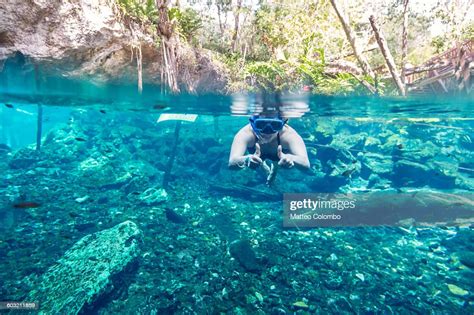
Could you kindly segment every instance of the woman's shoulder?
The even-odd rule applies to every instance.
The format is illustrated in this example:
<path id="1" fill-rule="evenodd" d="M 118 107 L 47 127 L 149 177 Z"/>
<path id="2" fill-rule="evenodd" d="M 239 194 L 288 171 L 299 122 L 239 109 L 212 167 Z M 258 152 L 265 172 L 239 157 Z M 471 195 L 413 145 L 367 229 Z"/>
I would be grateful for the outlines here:
<path id="1" fill-rule="evenodd" d="M 280 138 L 282 142 L 287 142 L 289 141 L 296 136 L 299 136 L 295 129 L 288 125 L 285 125 L 281 132 L 280 133 Z"/>
<path id="2" fill-rule="evenodd" d="M 286 124 L 285 124 L 283 128 L 280 132 L 280 136 L 283 137 L 285 137 L 293 135 L 295 133 L 296 133 L 295 129 L 290 126 Z"/>
<path id="3" fill-rule="evenodd" d="M 236 137 L 238 137 L 242 140 L 246 142 L 248 145 L 252 145 L 253 141 L 254 143 L 255 136 L 251 127 L 250 124 L 246 124 L 248 125 L 243 126 L 236 135 Z"/>

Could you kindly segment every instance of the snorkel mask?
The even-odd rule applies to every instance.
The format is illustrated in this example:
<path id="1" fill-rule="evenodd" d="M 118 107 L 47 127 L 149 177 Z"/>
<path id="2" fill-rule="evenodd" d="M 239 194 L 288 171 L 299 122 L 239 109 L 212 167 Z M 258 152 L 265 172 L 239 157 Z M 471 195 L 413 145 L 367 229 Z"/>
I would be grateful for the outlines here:
<path id="1" fill-rule="evenodd" d="M 282 130 L 284 126 L 287 122 L 287 120 L 283 120 L 279 114 L 276 118 L 259 117 L 258 115 L 254 115 L 249 119 L 252 129 L 259 138 L 262 133 L 267 135 L 276 133 Z"/>

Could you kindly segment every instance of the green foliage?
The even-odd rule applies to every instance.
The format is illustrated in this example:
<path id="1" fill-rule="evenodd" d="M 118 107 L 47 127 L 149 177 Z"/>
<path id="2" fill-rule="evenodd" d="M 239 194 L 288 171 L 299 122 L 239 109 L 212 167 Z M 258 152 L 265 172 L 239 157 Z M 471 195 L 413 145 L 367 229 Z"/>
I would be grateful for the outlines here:
<path id="1" fill-rule="evenodd" d="M 268 90 L 284 90 L 287 86 L 287 75 L 282 63 L 275 61 L 268 62 L 253 62 L 248 64 L 245 69 L 245 77 L 250 78 L 252 85 L 261 88 Z"/>
<path id="2" fill-rule="evenodd" d="M 153 0 L 117 0 L 118 5 L 124 13 L 139 22 L 151 23 L 155 23 L 158 18 L 158 12 L 156 8 L 155 1 Z"/>
<path id="3" fill-rule="evenodd" d="M 431 45 L 434 49 L 435 48 L 436 53 L 439 53 L 445 50 L 446 48 L 446 43 L 447 39 L 443 36 L 435 36 L 431 41 Z"/>
<path id="4" fill-rule="evenodd" d="M 299 60 L 294 64 L 296 71 L 304 77 L 305 81 L 309 81 L 309 83 L 316 85 L 323 79 L 324 75 L 325 60 L 324 53 L 323 49 L 317 49 L 319 58 L 317 59 L 308 58 L 306 55 L 301 56 Z"/>
<path id="5" fill-rule="evenodd" d="M 251 62 L 246 65 L 244 73 L 244 77 L 250 80 L 251 87 L 257 87 L 257 89 L 276 90 L 276 91 L 289 90 L 300 90 L 303 85 L 307 85 L 312 86 L 315 93 L 319 93 L 333 95 L 366 94 L 367 92 L 355 78 L 351 75 L 346 73 L 342 73 L 335 75 L 329 75 L 324 72 L 325 64 L 324 51 L 318 48 L 319 59 L 312 59 L 302 55 L 297 61 L 289 60 L 285 60 L 261 62 Z M 364 78 L 373 84 L 371 78 Z"/>
<path id="6" fill-rule="evenodd" d="M 158 11 L 154 0 L 116 0 L 123 13 L 140 23 L 149 23 L 154 24 L 158 23 Z M 183 10 L 177 7 L 173 7 L 168 9 L 168 15 L 170 20 L 175 22 L 179 33 L 185 40 L 190 40 L 202 26 L 202 20 L 198 12 L 190 8 L 187 8 Z"/>
<path id="7" fill-rule="evenodd" d="M 168 16 L 171 21 L 176 21 L 176 23 L 179 34 L 187 40 L 190 41 L 197 31 L 202 28 L 202 19 L 197 11 L 193 9 L 189 8 L 182 10 L 177 7 L 173 7 L 168 10 Z"/>
<path id="8" fill-rule="evenodd" d="M 462 38 L 467 40 L 468 39 L 474 40 L 474 22 L 472 22 L 464 28 L 461 33 Z"/>
<path id="9" fill-rule="evenodd" d="M 285 28 L 281 23 L 287 18 L 288 12 L 284 9 L 279 7 L 271 8 L 270 6 L 264 5 L 256 12 L 255 23 L 257 33 L 270 52 L 273 52 L 277 47 L 282 46 L 288 44 L 288 40 L 285 36 Z"/>
<path id="10" fill-rule="evenodd" d="M 326 62 L 336 63 L 341 59 L 348 62 L 356 63 L 355 57 L 350 55 L 352 50 L 330 1 L 298 0 L 260 0 L 256 2 L 244 2 L 239 10 L 232 6 L 233 0 L 193 0 L 187 3 L 196 8 L 168 7 L 168 16 L 179 36 L 194 45 L 208 49 L 224 64 L 229 80 L 229 90 L 234 91 L 244 89 L 260 88 L 280 90 L 291 90 L 300 89 L 304 85 L 310 85 L 315 93 L 334 94 L 364 94 L 368 92 L 354 76 L 348 73 L 336 73 L 326 70 Z M 447 50 L 454 40 L 474 39 L 474 23 L 468 19 L 460 20 L 469 6 L 469 0 L 447 0 L 436 4 L 428 5 L 421 10 L 409 5 L 408 10 L 408 51 L 407 62 L 413 65 L 421 64 L 434 54 Z M 344 12 L 348 17 L 359 44 L 367 48 L 374 45 L 373 33 L 367 18 L 367 11 L 372 12 L 376 15 L 396 63 L 399 64 L 402 55 L 400 42 L 403 17 L 403 1 L 399 0 L 382 1 L 355 0 L 347 2 L 343 5 Z M 142 24 L 157 25 L 158 15 L 154 0 L 116 0 L 123 12 Z M 376 68 L 386 63 L 378 50 L 363 52 L 372 66 Z M 396 89 L 391 79 L 385 79 L 378 82 L 380 94 L 396 93 Z M 430 30 L 432 25 L 443 23 L 444 34 L 433 38 Z M 238 13 L 240 21 L 236 46 L 232 39 L 235 34 L 233 22 Z M 373 85 L 373 79 L 367 77 L 363 79 Z"/>

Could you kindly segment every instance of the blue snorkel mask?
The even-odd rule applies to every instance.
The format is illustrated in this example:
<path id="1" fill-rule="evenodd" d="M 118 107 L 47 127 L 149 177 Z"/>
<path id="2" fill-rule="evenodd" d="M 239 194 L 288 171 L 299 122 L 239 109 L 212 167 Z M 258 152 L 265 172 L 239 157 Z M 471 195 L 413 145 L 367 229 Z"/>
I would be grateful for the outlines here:
<path id="1" fill-rule="evenodd" d="M 259 117 L 258 115 L 254 115 L 249 119 L 251 127 L 258 137 L 262 134 L 273 134 L 281 131 L 288 120 L 283 120 L 279 114 L 276 118 Z"/>

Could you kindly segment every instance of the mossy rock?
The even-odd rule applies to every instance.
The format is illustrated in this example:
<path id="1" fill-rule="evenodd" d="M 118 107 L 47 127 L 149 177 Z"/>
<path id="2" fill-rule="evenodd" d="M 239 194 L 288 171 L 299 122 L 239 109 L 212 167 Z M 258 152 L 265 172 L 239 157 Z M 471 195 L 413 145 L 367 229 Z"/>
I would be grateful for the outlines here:
<path id="1" fill-rule="evenodd" d="M 136 224 L 130 221 L 126 221 L 109 229 L 85 236 L 76 243 L 51 267 L 41 277 L 40 283 L 28 296 L 24 301 L 35 301 L 40 303 L 39 314 L 77 314 L 93 307 L 95 303 L 100 297 L 111 293 L 115 288 L 117 277 L 131 266 L 139 254 L 139 246 L 142 233 Z"/>

